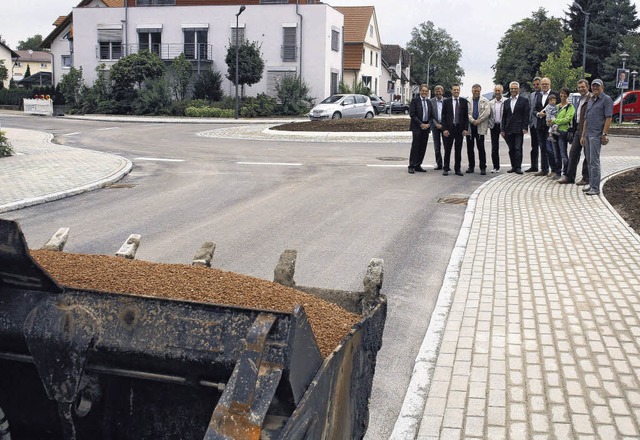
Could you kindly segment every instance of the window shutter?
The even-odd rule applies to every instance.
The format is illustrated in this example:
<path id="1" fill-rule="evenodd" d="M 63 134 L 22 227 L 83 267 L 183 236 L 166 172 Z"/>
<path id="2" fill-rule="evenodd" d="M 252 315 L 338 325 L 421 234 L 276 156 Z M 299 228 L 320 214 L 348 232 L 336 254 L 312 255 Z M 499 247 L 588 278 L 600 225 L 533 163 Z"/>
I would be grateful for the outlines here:
<path id="1" fill-rule="evenodd" d="M 99 26 L 97 30 L 98 36 L 98 42 L 122 42 L 122 25 L 114 25 L 112 26 L 107 26 L 101 27 Z"/>

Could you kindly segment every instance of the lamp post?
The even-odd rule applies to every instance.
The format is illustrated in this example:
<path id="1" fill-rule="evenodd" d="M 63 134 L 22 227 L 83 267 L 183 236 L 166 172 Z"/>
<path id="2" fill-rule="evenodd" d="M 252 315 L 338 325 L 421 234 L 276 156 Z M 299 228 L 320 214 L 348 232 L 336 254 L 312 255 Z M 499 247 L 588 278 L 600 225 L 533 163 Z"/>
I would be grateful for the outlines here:
<path id="1" fill-rule="evenodd" d="M 432 57 L 437 53 L 439 53 L 440 52 L 436 50 L 430 55 L 428 59 L 427 70 L 427 79 L 426 83 L 429 88 L 429 97 L 431 96 L 430 91 L 429 83 L 430 67 L 430 62 Z"/>
<path id="2" fill-rule="evenodd" d="M 586 58 L 587 36 L 588 24 L 590 13 L 584 11 L 582 7 L 574 0 L 573 6 L 579 9 L 580 12 L 584 15 L 585 19 L 584 27 L 583 46 L 582 74 L 582 78 L 585 78 Z"/>
<path id="3" fill-rule="evenodd" d="M 236 43 L 235 52 L 236 50 L 235 59 L 235 119 L 239 119 L 239 101 L 238 94 L 239 72 L 239 48 L 239 17 L 246 8 L 243 4 L 236 15 L 236 32 L 235 45 Z"/>
<path id="4" fill-rule="evenodd" d="M 623 100 L 624 88 L 620 86 L 620 103 L 619 118 L 618 123 L 622 125 L 623 119 L 623 104 L 624 104 Z M 625 51 L 619 55 L 622 61 L 622 68 L 624 71 L 626 61 L 629 57 L 629 53 L 628 55 Z"/>
<path id="5" fill-rule="evenodd" d="M 632 90 L 635 90 L 635 83 L 636 77 L 638 74 L 639 73 L 635 70 L 631 72 L 632 77 L 633 81 L 632 86 Z"/>

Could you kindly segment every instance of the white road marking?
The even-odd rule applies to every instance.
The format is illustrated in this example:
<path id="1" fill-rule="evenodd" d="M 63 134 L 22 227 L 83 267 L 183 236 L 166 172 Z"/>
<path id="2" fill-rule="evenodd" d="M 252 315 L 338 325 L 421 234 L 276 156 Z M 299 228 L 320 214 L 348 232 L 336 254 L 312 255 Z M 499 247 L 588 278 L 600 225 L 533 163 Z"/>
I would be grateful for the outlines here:
<path id="1" fill-rule="evenodd" d="M 81 132 L 71 132 L 73 133 L 69 133 L 62 136 L 72 136 L 77 135 L 83 133 Z"/>
<path id="2" fill-rule="evenodd" d="M 138 157 L 133 160 L 146 161 L 155 161 L 174 162 L 183 162 L 186 160 L 176 159 L 157 158 L 143 157 Z"/>
<path id="3" fill-rule="evenodd" d="M 407 167 L 407 165 L 405 164 L 368 164 L 365 166 L 370 167 Z"/>
<path id="4" fill-rule="evenodd" d="M 270 165 L 291 166 L 300 166 L 303 164 L 301 163 L 296 163 L 266 162 L 236 162 L 237 164 L 242 165 Z"/>
<path id="5" fill-rule="evenodd" d="M 119 129 L 119 127 L 110 127 L 106 128 L 102 128 L 95 130 L 98 131 L 103 131 L 110 130 Z"/>

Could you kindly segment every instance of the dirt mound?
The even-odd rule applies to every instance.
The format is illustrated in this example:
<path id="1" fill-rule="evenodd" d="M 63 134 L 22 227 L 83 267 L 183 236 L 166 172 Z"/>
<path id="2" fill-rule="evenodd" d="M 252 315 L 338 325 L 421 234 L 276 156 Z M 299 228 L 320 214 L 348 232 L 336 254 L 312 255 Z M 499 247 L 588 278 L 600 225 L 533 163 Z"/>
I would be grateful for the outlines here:
<path id="1" fill-rule="evenodd" d="M 316 121 L 295 122 L 272 127 L 273 130 L 292 131 L 329 132 L 384 132 L 409 131 L 409 119 L 400 117 L 391 117 L 382 115 L 371 119 L 331 119 Z"/>

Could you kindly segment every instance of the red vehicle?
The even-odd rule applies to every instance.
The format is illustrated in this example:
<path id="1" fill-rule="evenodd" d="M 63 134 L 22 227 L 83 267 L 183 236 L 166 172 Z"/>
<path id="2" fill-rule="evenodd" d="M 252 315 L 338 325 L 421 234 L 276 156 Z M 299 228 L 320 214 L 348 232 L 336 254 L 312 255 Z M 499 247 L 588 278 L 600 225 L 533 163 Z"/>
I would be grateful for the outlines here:
<path id="1" fill-rule="evenodd" d="M 623 93 L 622 121 L 633 121 L 640 120 L 640 90 L 630 90 Z M 617 123 L 620 118 L 620 96 L 614 101 L 613 112 L 613 121 Z"/>

